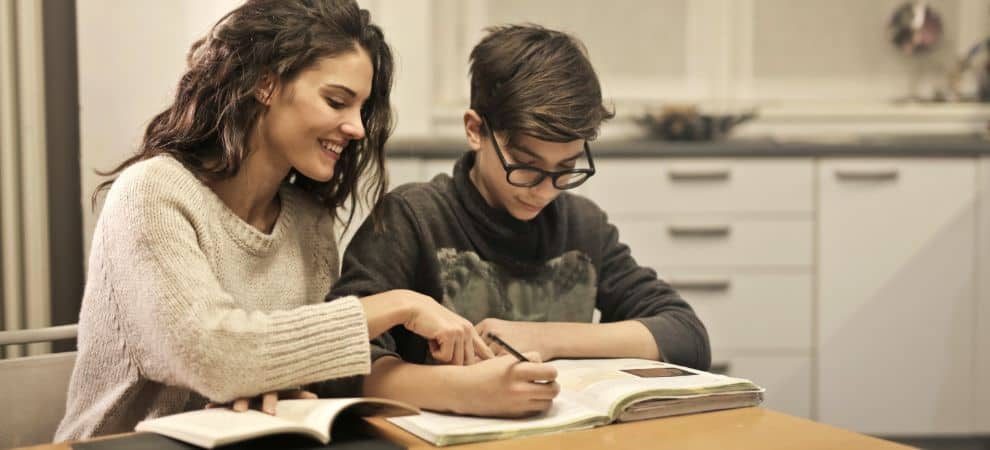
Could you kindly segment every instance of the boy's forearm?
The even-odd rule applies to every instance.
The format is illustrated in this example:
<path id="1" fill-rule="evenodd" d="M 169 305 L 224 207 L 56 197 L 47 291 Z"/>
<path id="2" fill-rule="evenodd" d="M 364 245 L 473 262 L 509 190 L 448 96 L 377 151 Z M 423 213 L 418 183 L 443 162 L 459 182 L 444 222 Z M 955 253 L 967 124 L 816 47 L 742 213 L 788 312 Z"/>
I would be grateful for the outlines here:
<path id="1" fill-rule="evenodd" d="M 460 412 L 457 388 L 460 384 L 463 367 L 443 365 L 432 366 L 408 363 L 395 357 L 387 356 L 379 359 L 373 363 L 371 374 L 365 377 L 362 393 L 367 396 L 393 399 L 409 403 L 421 408 L 441 412 Z"/>
<path id="2" fill-rule="evenodd" d="M 661 360 L 661 352 L 652 334 L 646 326 L 639 321 L 630 320 L 618 322 L 597 324 L 556 322 L 534 323 L 542 328 L 540 332 L 550 354 L 555 358 L 595 357 L 599 358 L 614 357 L 640 358 L 652 360 Z"/>

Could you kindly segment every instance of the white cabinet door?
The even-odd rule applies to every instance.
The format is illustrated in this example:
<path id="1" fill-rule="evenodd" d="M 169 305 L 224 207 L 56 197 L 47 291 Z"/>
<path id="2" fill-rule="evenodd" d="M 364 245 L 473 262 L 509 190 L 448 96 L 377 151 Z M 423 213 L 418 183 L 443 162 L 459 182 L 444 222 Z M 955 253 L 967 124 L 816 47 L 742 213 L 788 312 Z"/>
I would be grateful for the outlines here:
<path id="1" fill-rule="evenodd" d="M 974 159 L 824 159 L 819 164 L 819 276 L 818 379 L 819 421 L 867 433 L 890 435 L 916 435 L 971 432 L 973 412 L 973 370 L 975 293 L 975 163 Z"/>
<path id="2" fill-rule="evenodd" d="M 976 276 L 980 283 L 979 288 L 979 297 L 977 301 L 977 336 L 975 353 L 976 375 L 974 382 L 975 394 L 974 428 L 975 433 L 990 434 L 990 157 L 982 157 L 979 166 L 979 206 L 980 216 L 978 220 L 979 263 Z"/>

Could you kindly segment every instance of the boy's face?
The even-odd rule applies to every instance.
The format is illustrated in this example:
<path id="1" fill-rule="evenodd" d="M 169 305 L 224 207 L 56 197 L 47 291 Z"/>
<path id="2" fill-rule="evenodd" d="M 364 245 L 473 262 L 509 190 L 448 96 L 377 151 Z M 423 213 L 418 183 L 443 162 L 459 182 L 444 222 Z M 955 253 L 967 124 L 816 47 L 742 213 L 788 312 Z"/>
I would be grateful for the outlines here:
<path id="1" fill-rule="evenodd" d="M 546 177 L 537 185 L 530 187 L 520 187 L 509 183 L 506 176 L 506 169 L 498 155 L 496 147 L 492 140 L 490 132 L 482 130 L 480 117 L 473 111 L 469 110 L 465 115 L 465 128 L 469 144 L 476 153 L 476 162 L 470 173 L 471 180 L 489 205 L 495 208 L 503 209 L 517 219 L 524 221 L 532 220 L 562 192 L 554 186 L 551 177 Z M 509 145 L 508 136 L 503 133 L 495 133 L 499 148 L 507 164 L 522 164 L 553 172 L 587 166 L 583 139 L 563 143 L 548 141 L 525 135 L 517 136 L 514 143 Z"/>

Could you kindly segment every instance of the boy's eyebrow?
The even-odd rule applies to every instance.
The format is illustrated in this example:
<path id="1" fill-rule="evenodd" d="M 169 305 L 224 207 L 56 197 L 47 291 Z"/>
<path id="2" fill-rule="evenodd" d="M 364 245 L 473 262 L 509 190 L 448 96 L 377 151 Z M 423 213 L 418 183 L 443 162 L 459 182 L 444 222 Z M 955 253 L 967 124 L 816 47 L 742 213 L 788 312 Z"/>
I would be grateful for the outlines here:
<path id="1" fill-rule="evenodd" d="M 538 159 L 542 162 L 546 162 L 545 158 L 536 152 L 529 148 L 524 145 L 516 143 L 510 143 L 509 147 L 513 150 L 519 151 L 533 157 Z M 557 164 L 559 164 L 571 162 L 576 160 L 582 156 L 584 152 L 583 147 L 582 150 L 569 157 L 562 160 Z"/>
<path id="2" fill-rule="evenodd" d="M 584 154 L 584 151 L 582 147 L 582 150 L 572 156 L 565 159 L 561 161 L 557 164 L 563 163 L 566 163 L 575 161 L 579 158 Z"/>

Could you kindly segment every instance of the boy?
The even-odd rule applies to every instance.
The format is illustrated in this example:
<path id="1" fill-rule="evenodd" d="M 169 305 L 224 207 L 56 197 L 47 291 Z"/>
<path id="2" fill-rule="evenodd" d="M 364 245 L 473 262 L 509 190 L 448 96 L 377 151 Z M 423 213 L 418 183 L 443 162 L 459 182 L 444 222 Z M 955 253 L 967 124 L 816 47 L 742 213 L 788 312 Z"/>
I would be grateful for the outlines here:
<path id="1" fill-rule="evenodd" d="M 565 192 L 587 181 L 595 172 L 589 142 L 595 138 L 600 124 L 614 115 L 603 106 L 599 82 L 581 44 L 570 35 L 536 26 L 506 26 L 494 28 L 471 52 L 471 107 L 463 116 L 469 151 L 454 165 L 453 176 L 439 175 L 430 182 L 405 185 L 387 195 L 373 213 L 382 226 L 376 230 L 370 219 L 357 233 L 346 252 L 340 281 L 327 298 L 378 293 L 392 289 L 410 289 L 431 296 L 472 322 L 482 336 L 492 333 L 533 358 L 588 357 L 638 357 L 707 369 L 711 361 L 707 331 L 687 303 L 650 269 L 638 266 L 604 214 L 592 201 Z M 450 365 L 430 365 L 429 343 L 398 328 L 378 341 L 371 375 L 363 380 L 364 395 L 398 398 L 428 409 L 478 415 L 516 416 L 547 410 L 557 392 L 553 367 L 504 356 L 476 363 L 464 357 Z M 591 324 L 594 308 L 601 310 L 601 324 Z"/>

